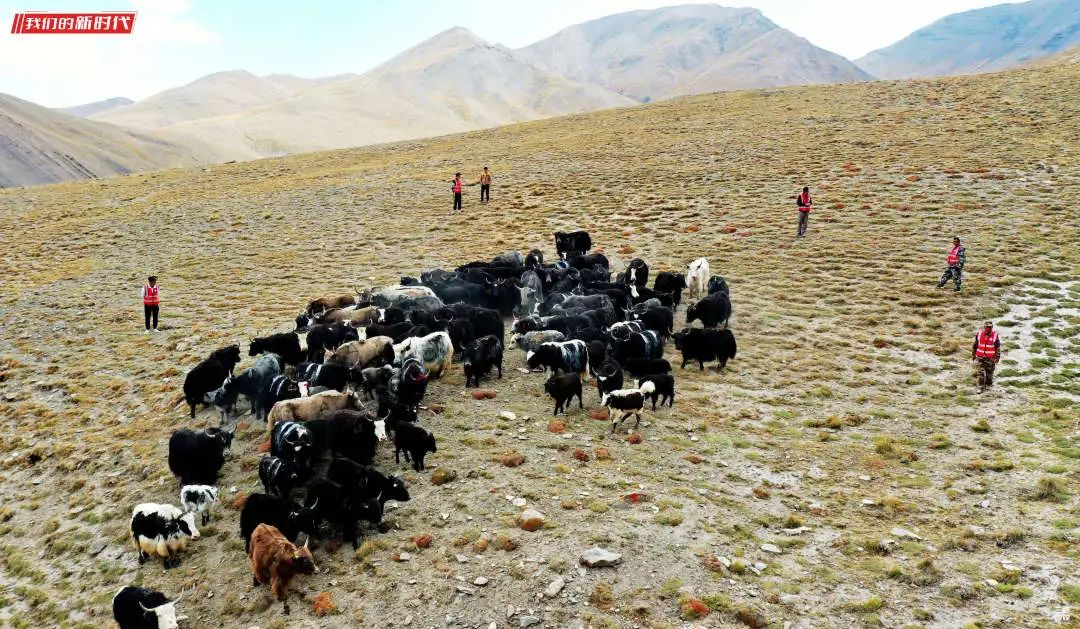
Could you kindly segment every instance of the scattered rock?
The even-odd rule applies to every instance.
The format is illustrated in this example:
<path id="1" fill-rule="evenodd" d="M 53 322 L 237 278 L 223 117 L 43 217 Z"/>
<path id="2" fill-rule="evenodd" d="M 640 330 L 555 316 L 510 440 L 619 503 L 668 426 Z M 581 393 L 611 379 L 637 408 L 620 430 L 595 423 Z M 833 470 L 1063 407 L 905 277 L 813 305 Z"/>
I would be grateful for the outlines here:
<path id="1" fill-rule="evenodd" d="M 549 432 L 558 434 L 566 432 L 567 426 L 565 421 L 556 419 L 549 422 L 547 429 Z"/>
<path id="2" fill-rule="evenodd" d="M 497 391 L 493 389 L 477 389 L 471 392 L 472 397 L 477 400 L 495 399 L 497 395 Z"/>
<path id="3" fill-rule="evenodd" d="M 923 538 L 915 533 L 903 528 L 899 527 L 895 527 L 891 529 L 890 534 L 897 537 L 903 538 L 907 538 L 915 540 L 922 540 Z"/>
<path id="4" fill-rule="evenodd" d="M 756 610 L 748 608 L 741 608 L 737 610 L 736 615 L 740 622 L 754 629 L 759 629 L 767 626 L 767 621 L 763 614 Z"/>
<path id="5" fill-rule="evenodd" d="M 410 540 L 418 549 L 426 548 L 430 546 L 434 538 L 429 534 L 424 534 L 411 537 Z"/>
<path id="6" fill-rule="evenodd" d="M 407 562 L 411 560 L 412 555 L 407 552 L 399 552 L 394 555 L 394 559 L 399 562 Z"/>
<path id="7" fill-rule="evenodd" d="M 475 590 L 474 590 L 463 585 L 457 585 L 456 588 L 457 592 L 464 594 L 471 595 L 475 594 Z"/>
<path id="8" fill-rule="evenodd" d="M 488 578 L 482 576 L 478 576 L 473 580 L 473 584 L 477 586 L 486 586 L 489 582 Z"/>
<path id="9" fill-rule="evenodd" d="M 622 562 L 622 555 L 599 547 L 594 547 L 587 550 L 580 556 L 579 561 L 582 565 L 592 568 L 603 567 L 613 567 Z"/>
<path id="10" fill-rule="evenodd" d="M 543 526 L 545 519 L 543 514 L 534 509 L 525 509 L 519 516 L 517 521 L 520 528 L 524 530 L 532 532 L 538 530 Z"/>
<path id="11" fill-rule="evenodd" d="M 456 479 L 458 475 L 455 470 L 443 467 L 439 467 L 432 473 L 431 480 L 432 484 L 437 485 L 442 485 L 451 482 Z"/>
<path id="12" fill-rule="evenodd" d="M 538 617 L 530 615 L 524 615 L 519 617 L 519 627 L 523 629 L 529 627 L 540 624 L 542 620 Z"/>
<path id="13" fill-rule="evenodd" d="M 544 595 L 548 598 L 554 598 L 560 593 L 565 586 L 565 580 L 560 576 L 547 585 L 544 591 Z"/>
<path id="14" fill-rule="evenodd" d="M 469 558 L 465 555 L 460 554 L 456 554 L 455 559 L 460 563 L 467 563 Z"/>
<path id="15" fill-rule="evenodd" d="M 497 457 L 499 462 L 504 466 L 512 468 L 522 465 L 525 461 L 525 457 L 520 453 L 515 450 L 512 450 Z"/>
<path id="16" fill-rule="evenodd" d="M 587 415 L 592 419 L 597 420 L 606 420 L 610 419 L 608 414 L 606 410 L 602 409 L 595 409 L 588 411 Z"/>
<path id="17" fill-rule="evenodd" d="M 527 503 L 526 499 L 521 497 L 517 497 L 512 500 L 512 504 L 517 507 L 525 507 Z"/>
<path id="18" fill-rule="evenodd" d="M 595 450 L 595 458 L 598 460 L 609 460 L 612 458 L 608 448 L 604 447 L 597 447 Z"/>
<path id="19" fill-rule="evenodd" d="M 516 414 L 510 411 L 503 411 L 499 413 L 499 417 L 506 420 L 511 421 L 515 421 L 517 418 Z"/>
<path id="20" fill-rule="evenodd" d="M 634 444 L 638 444 L 642 443 L 642 436 L 638 433 L 631 433 L 626 438 L 627 443 Z"/>
<path id="21" fill-rule="evenodd" d="M 762 544 L 760 548 L 764 551 L 769 553 L 776 554 L 781 554 L 782 550 L 777 546 L 770 543 L 765 543 L 767 544 Z"/>
<path id="22" fill-rule="evenodd" d="M 574 450 L 573 455 L 576 460 L 583 462 L 589 462 L 590 458 L 589 454 L 579 448 Z"/>

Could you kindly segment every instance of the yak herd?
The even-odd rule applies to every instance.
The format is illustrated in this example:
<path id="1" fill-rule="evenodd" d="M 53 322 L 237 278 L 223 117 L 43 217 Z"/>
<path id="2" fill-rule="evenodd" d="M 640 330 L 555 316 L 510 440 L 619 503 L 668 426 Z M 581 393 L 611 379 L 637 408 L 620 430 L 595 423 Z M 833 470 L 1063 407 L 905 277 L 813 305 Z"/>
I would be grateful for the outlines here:
<path id="1" fill-rule="evenodd" d="M 318 571 L 308 545 L 310 538 L 338 534 L 357 548 L 361 521 L 378 528 L 387 502 L 410 500 L 404 479 L 378 470 L 373 464 L 379 443 L 392 441 L 397 465 L 402 457 L 417 471 L 424 471 L 426 454 L 437 451 L 435 436 L 418 422 L 428 383 L 446 374 L 457 354 L 469 388 L 496 374 L 501 379 L 509 319 L 509 343 L 524 351 L 527 371 L 552 372 L 542 386 L 554 402 L 554 414 L 565 413 L 574 397 L 583 409 L 583 383 L 594 377 L 600 406 L 607 408 L 613 432 L 630 416 L 637 426 L 645 409 L 675 404 L 675 377 L 662 352 L 671 338 L 685 365 L 716 361 L 721 369 L 736 353 L 735 339 L 727 324 L 732 312 L 728 286 L 703 257 L 690 262 L 685 273 L 658 272 L 650 289 L 648 263 L 636 257 L 614 278 L 606 255 L 594 253 L 588 232 L 554 233 L 558 261 L 546 264 L 542 251 L 504 253 L 489 262 L 470 262 L 451 271 L 438 269 L 402 277 L 398 285 L 312 299 L 295 319 L 295 330 L 251 339 L 248 354 L 257 358 L 249 369 L 233 373 L 242 356 L 238 344 L 216 350 L 187 373 L 182 394 L 192 419 L 200 406 L 213 406 L 221 416 L 220 426 L 200 430 L 178 429 L 169 439 L 168 466 L 180 483 L 180 505 L 141 503 L 132 510 L 131 535 L 141 563 L 154 555 L 163 559 L 165 569 L 175 566 L 191 540 L 198 538 L 196 515 L 205 526 L 218 495 L 217 479 L 231 448 L 241 396 L 256 422 L 265 422 L 268 450 L 257 466 L 264 492 L 249 495 L 241 507 L 239 529 L 250 561 L 254 585 L 267 584 L 288 614 L 287 585 L 292 576 Z M 114 616 L 121 627 L 177 627 L 176 607 L 160 592 L 129 585 L 113 597 Z M 686 327 L 675 332 L 675 313 L 686 290 L 695 301 L 686 308 Z"/>

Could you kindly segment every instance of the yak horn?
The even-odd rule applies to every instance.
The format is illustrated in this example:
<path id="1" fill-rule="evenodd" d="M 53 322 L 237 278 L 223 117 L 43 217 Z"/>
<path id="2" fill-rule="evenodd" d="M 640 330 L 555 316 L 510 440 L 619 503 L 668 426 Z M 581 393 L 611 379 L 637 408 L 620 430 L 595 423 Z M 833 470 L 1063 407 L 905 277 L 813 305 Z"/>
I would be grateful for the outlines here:
<path id="1" fill-rule="evenodd" d="M 176 599 L 171 602 L 175 604 L 184 598 L 185 592 L 182 588 L 180 594 Z"/>

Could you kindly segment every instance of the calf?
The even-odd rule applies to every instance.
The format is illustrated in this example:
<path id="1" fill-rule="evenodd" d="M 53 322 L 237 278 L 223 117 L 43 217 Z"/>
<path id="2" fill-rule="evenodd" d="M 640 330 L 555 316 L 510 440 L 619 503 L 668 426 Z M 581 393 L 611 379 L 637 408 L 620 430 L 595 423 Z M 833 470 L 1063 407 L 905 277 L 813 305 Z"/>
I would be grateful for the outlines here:
<path id="1" fill-rule="evenodd" d="M 430 378 L 437 378 L 450 368 L 452 360 L 453 350 L 449 334 L 445 332 L 436 332 L 419 338 L 413 337 L 393 346 L 396 364 L 402 364 L 407 357 L 414 357 L 421 361 Z"/>
<path id="2" fill-rule="evenodd" d="M 719 369 L 725 368 L 727 360 L 735 358 L 737 349 L 735 338 L 732 332 L 728 329 L 717 330 L 711 329 L 687 328 L 674 335 L 675 339 L 676 349 L 681 351 L 683 358 L 681 368 L 685 368 L 687 362 L 699 361 L 699 369 L 703 370 L 705 361 L 717 360 Z"/>
<path id="3" fill-rule="evenodd" d="M 206 359 L 191 369 L 186 376 L 183 387 L 184 399 L 190 408 L 190 417 L 194 419 L 197 405 L 208 405 L 207 394 L 219 388 L 231 374 L 232 370 L 236 363 L 231 361 L 231 355 L 218 355 L 218 353 L 233 348 L 224 348 L 214 352 Z M 238 354 L 240 346 L 232 346 Z"/>
<path id="4" fill-rule="evenodd" d="M 290 580 L 297 574 L 309 575 L 318 572 L 307 543 L 298 548 L 292 543 L 275 527 L 265 524 L 259 524 L 252 534 L 250 554 L 250 561 L 254 577 L 254 586 L 269 583 L 274 597 L 283 603 L 283 611 L 286 616 L 290 612 L 287 600 L 287 590 Z"/>
<path id="5" fill-rule="evenodd" d="M 294 488 L 300 480 L 300 471 L 297 466 L 279 457 L 269 454 L 263 456 L 260 460 L 258 470 L 259 477 L 267 494 L 288 498 Z"/>
<path id="6" fill-rule="evenodd" d="M 718 292 L 710 294 L 688 307 L 686 314 L 686 325 L 699 318 L 705 328 L 715 328 L 721 323 L 727 328 L 732 309 L 728 294 L 723 292 Z"/>
<path id="7" fill-rule="evenodd" d="M 514 314 L 519 315 L 526 315 L 532 313 L 543 298 L 543 284 L 539 276 L 535 270 L 529 269 L 522 274 L 519 280 L 518 284 L 520 288 L 520 307 L 516 309 Z"/>
<path id="8" fill-rule="evenodd" d="M 252 534 L 260 524 L 267 524 L 275 527 L 291 540 L 296 540 L 301 532 L 311 536 L 317 534 L 315 507 L 301 507 L 289 499 L 257 493 L 253 493 L 247 497 L 240 515 L 240 533 L 245 542 L 245 550 L 249 553 L 252 543 Z"/>
<path id="9" fill-rule="evenodd" d="M 704 258 L 698 258 L 688 264 L 685 284 L 689 291 L 691 297 L 696 297 L 706 292 L 710 274 L 710 269 L 708 261 Z"/>
<path id="10" fill-rule="evenodd" d="M 367 326 L 378 321 L 379 313 L 379 309 L 374 306 L 366 306 L 364 307 L 342 308 L 327 311 L 315 318 L 318 323 L 333 324 L 346 324 L 354 328 Z"/>
<path id="11" fill-rule="evenodd" d="M 277 354 L 287 364 L 295 366 L 304 359 L 298 335 L 294 332 L 287 332 L 251 339 L 248 355 L 253 356 L 265 353 Z"/>
<path id="12" fill-rule="evenodd" d="M 565 413 L 569 402 L 576 396 L 579 401 L 579 408 L 583 408 L 581 379 L 578 373 L 566 373 L 562 374 L 554 374 L 545 382 L 544 389 L 555 401 L 554 415 L 558 415 L 561 409 Z"/>
<path id="13" fill-rule="evenodd" d="M 359 340 L 359 335 L 355 328 L 345 323 L 327 323 L 311 326 L 307 334 L 307 362 L 321 362 L 327 350 L 332 351 L 346 342 Z"/>
<path id="14" fill-rule="evenodd" d="M 669 407 L 673 406 L 674 397 L 675 395 L 674 376 L 667 373 L 646 375 L 638 380 L 639 389 L 646 382 L 652 382 L 654 385 L 654 389 L 647 397 L 651 398 L 652 406 L 652 410 L 656 410 L 657 399 L 659 398 L 661 407 L 666 402 Z"/>
<path id="15" fill-rule="evenodd" d="M 626 371 L 635 376 L 641 376 L 649 374 L 670 373 L 672 370 L 670 363 L 665 359 L 659 358 L 657 359 L 630 359 L 620 362 Z"/>
<path id="16" fill-rule="evenodd" d="M 210 511 L 218 496 L 218 489 L 210 485 L 186 485 L 181 488 L 179 497 L 181 506 L 186 513 L 199 513 L 201 516 L 201 524 L 205 526 L 210 520 Z"/>
<path id="17" fill-rule="evenodd" d="M 358 521 L 363 520 L 378 524 L 382 520 L 383 504 L 376 498 L 357 500 L 337 483 L 324 479 L 319 479 L 308 485 L 305 507 L 314 511 L 317 525 L 325 521 L 336 524 L 341 528 L 343 538 L 350 541 L 355 549 L 359 547 Z"/>
<path id="18" fill-rule="evenodd" d="M 393 339 L 389 336 L 377 335 L 379 336 L 370 336 L 363 340 L 353 341 L 343 344 L 333 351 L 327 351 L 325 355 L 325 363 L 357 369 L 389 363 L 393 360 Z M 412 324 L 407 322 L 406 329 L 411 328 Z"/>
<path id="19" fill-rule="evenodd" d="M 636 419 L 634 427 L 636 429 L 640 422 L 640 414 L 643 409 L 646 396 L 651 395 L 655 390 L 655 384 L 649 380 L 636 389 L 620 389 L 604 395 L 601 400 L 601 405 L 609 408 L 609 417 L 614 417 L 611 413 L 612 408 L 623 413 L 618 420 L 612 419 L 612 432 L 616 431 L 618 426 L 630 415 L 634 415 Z"/>
<path id="20" fill-rule="evenodd" d="M 493 367 L 497 367 L 499 378 L 502 378 L 503 347 L 501 341 L 492 335 L 487 335 L 476 340 L 464 349 L 462 359 L 463 369 L 466 376 L 465 387 L 469 387 L 470 382 L 475 381 L 475 386 L 480 387 L 480 377 L 489 373 Z"/>
<path id="21" fill-rule="evenodd" d="M 661 272 L 656 275 L 653 290 L 657 293 L 663 293 L 671 295 L 673 303 L 676 307 L 681 303 L 682 292 L 687 286 L 687 280 L 683 275 L 670 272 Z"/>
<path id="22" fill-rule="evenodd" d="M 529 369 L 535 369 L 541 366 L 544 371 L 550 369 L 556 372 L 571 372 L 587 376 L 589 362 L 587 344 L 581 340 L 570 340 L 572 341 L 543 343 L 536 351 L 527 353 L 526 360 Z"/>
<path id="23" fill-rule="evenodd" d="M 183 485 L 215 485 L 220 470 L 229 451 L 233 437 L 232 432 L 216 428 L 209 428 L 198 432 L 188 429 L 179 429 L 172 434 L 169 441 L 168 465 L 170 469 Z"/>
<path id="24" fill-rule="evenodd" d="M 130 522 L 130 530 L 133 542 L 139 553 L 139 564 L 144 563 L 151 555 L 162 556 L 164 568 L 167 570 L 179 563 L 178 553 L 186 549 L 189 540 L 201 536 L 195 526 L 193 513 L 186 513 L 171 504 L 143 503 L 134 508 Z"/>
<path id="25" fill-rule="evenodd" d="M 617 361 L 609 357 L 606 361 L 599 366 L 596 372 L 598 394 L 602 399 L 605 394 L 621 389 L 624 382 L 624 376 L 622 368 Z"/>
<path id="26" fill-rule="evenodd" d="M 542 252 L 538 249 L 533 249 L 525 256 L 524 265 L 526 268 L 537 269 L 543 267 L 544 257 Z"/>
<path id="27" fill-rule="evenodd" d="M 432 433 L 423 427 L 411 423 L 403 422 L 396 425 L 394 434 L 395 454 L 395 464 L 400 464 L 399 454 L 404 453 L 406 462 L 411 460 L 413 469 L 418 472 L 425 470 L 424 458 L 427 452 L 437 453 L 436 442 Z"/>
<path id="28" fill-rule="evenodd" d="M 281 401 L 274 405 L 267 417 L 267 432 L 272 432 L 276 423 L 284 421 L 310 421 L 323 418 L 335 411 L 359 406 L 356 392 L 344 393 L 335 390 L 331 390 L 306 397 Z"/>
<path id="29" fill-rule="evenodd" d="M 182 599 L 183 595 L 170 602 L 162 592 L 135 586 L 127 586 L 120 589 L 111 600 L 114 618 L 121 629 L 177 629 L 179 620 L 186 620 L 185 616 L 177 616 L 176 604 Z"/>

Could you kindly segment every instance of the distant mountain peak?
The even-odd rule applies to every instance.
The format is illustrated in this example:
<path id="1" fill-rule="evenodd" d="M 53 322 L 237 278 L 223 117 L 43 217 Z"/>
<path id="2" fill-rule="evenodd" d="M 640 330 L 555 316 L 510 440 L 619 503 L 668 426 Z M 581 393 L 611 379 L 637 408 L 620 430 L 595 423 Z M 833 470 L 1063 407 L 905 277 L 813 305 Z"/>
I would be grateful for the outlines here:
<path id="1" fill-rule="evenodd" d="M 62 108 L 58 108 L 57 110 L 67 114 L 83 118 L 88 117 L 94 114 L 133 104 L 134 101 L 125 97 L 113 97 L 104 100 Z"/>
<path id="2" fill-rule="evenodd" d="M 1075 0 L 1030 0 L 1029 2 L 1002 4 L 948 15 L 912 33 L 903 39 L 887 47 L 873 51 L 856 60 L 856 64 L 878 77 L 890 79 L 913 78 L 1000 70 L 1062 51 L 1080 42 L 1080 3 Z"/>

